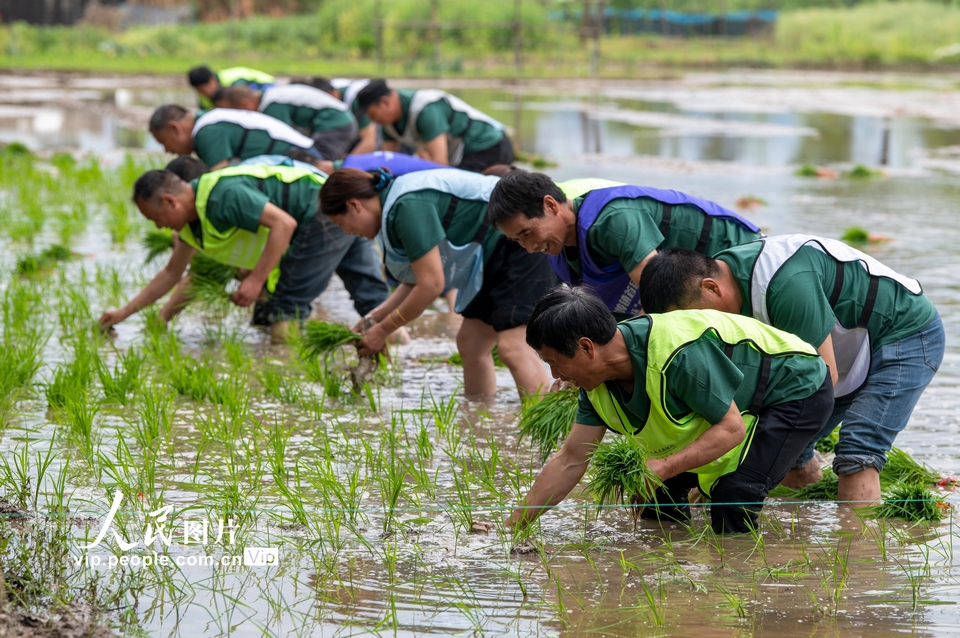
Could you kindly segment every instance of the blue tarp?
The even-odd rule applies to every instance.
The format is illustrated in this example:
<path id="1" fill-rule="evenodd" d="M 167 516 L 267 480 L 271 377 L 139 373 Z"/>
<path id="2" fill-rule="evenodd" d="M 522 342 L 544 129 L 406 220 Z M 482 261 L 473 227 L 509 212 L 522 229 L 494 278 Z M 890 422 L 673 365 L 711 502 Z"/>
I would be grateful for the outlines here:
<path id="1" fill-rule="evenodd" d="M 737 11 L 723 14 L 709 13 L 689 13 L 667 10 L 651 9 L 619 9 L 612 7 L 605 7 L 603 14 L 604 32 L 618 32 L 622 34 L 653 33 L 677 36 L 717 35 L 726 36 L 745 36 L 771 32 L 778 16 L 778 12 L 773 10 Z M 571 10 L 556 10 L 548 13 L 548 19 L 552 21 L 572 20 L 580 22 L 583 17 L 583 9 L 578 7 Z"/>

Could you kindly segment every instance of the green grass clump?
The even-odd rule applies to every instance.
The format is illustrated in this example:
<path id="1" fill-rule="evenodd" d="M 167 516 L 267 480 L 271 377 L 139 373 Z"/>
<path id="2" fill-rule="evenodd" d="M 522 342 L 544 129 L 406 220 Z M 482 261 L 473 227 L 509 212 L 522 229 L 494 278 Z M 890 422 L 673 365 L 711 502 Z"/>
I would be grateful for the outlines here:
<path id="1" fill-rule="evenodd" d="M 869 232 L 864 228 L 857 226 L 853 226 L 844 230 L 841 240 L 848 244 L 857 245 L 863 245 L 869 243 Z"/>
<path id="2" fill-rule="evenodd" d="M 655 498 L 655 491 L 662 483 L 657 475 L 647 468 L 647 455 L 646 450 L 637 437 L 622 434 L 612 441 L 601 443 L 593 454 L 591 476 L 587 489 L 601 506 L 606 505 L 652 503 Z M 643 508 L 638 508 L 633 510 L 635 525 Z"/>
<path id="3" fill-rule="evenodd" d="M 148 251 L 144 263 L 148 264 L 161 255 L 173 249 L 174 242 L 173 233 L 171 229 L 152 229 L 147 231 L 143 236 L 141 240 L 142 246 Z"/>
<path id="4" fill-rule="evenodd" d="M 58 244 L 54 244 L 37 254 L 27 255 L 19 259 L 17 263 L 17 272 L 22 275 L 30 275 L 54 268 L 57 263 L 71 259 L 74 254 L 66 247 Z"/>
<path id="5" fill-rule="evenodd" d="M 541 397 L 534 395 L 525 398 L 519 421 L 519 440 L 529 436 L 541 462 L 545 462 L 557 447 L 559 441 L 563 440 L 569 435 L 576 412 L 579 394 L 577 388 L 569 388 L 547 394 Z"/>
<path id="6" fill-rule="evenodd" d="M 883 174 L 879 171 L 871 169 L 863 165 L 857 164 L 850 171 L 845 174 L 846 177 L 854 179 L 861 179 L 875 177 Z"/>
<path id="7" fill-rule="evenodd" d="M 939 474 L 927 466 L 914 460 L 908 453 L 893 446 L 887 454 L 887 461 L 880 475 L 881 486 L 908 485 L 935 485 L 941 478 Z"/>
<path id="8" fill-rule="evenodd" d="M 811 164 L 803 164 L 795 173 L 796 176 L 805 177 L 818 177 L 818 166 Z"/>
<path id="9" fill-rule="evenodd" d="M 307 357 L 315 357 L 325 355 L 344 345 L 362 339 L 362 335 L 355 332 L 345 325 L 330 322 L 318 321 L 308 321 L 304 325 L 300 339 L 300 345 L 301 355 Z"/>
<path id="10" fill-rule="evenodd" d="M 825 454 L 834 452 L 834 450 L 839 438 L 839 426 L 836 426 L 830 434 L 816 442 L 814 446 L 815 450 Z"/>
<path id="11" fill-rule="evenodd" d="M 947 514 L 950 507 L 942 496 L 918 484 L 905 484 L 893 487 L 885 497 L 884 502 L 873 509 L 872 514 L 878 518 L 899 518 L 913 522 L 940 522 Z"/>

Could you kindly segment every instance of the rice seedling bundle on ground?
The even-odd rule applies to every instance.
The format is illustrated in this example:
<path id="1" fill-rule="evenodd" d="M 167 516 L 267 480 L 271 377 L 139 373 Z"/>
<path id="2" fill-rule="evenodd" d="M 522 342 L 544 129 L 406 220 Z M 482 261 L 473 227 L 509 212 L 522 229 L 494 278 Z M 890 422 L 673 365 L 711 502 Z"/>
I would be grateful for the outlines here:
<path id="1" fill-rule="evenodd" d="M 601 443 L 594 452 L 591 462 L 591 475 L 587 489 L 600 505 L 639 504 L 651 503 L 655 501 L 655 491 L 662 483 L 657 475 L 648 469 L 646 449 L 637 437 L 622 434 L 611 441 Z M 643 510 L 643 506 L 633 508 L 634 525 L 636 525 Z"/>
<path id="2" fill-rule="evenodd" d="M 530 396 L 525 398 L 519 421 L 519 440 L 529 437 L 541 462 L 545 462 L 557 447 L 559 441 L 564 440 L 570 432 L 576 413 L 579 391 L 575 388 L 568 388 L 542 396 Z"/>
<path id="3" fill-rule="evenodd" d="M 169 229 L 152 229 L 147 231 L 142 238 L 141 242 L 142 246 L 147 250 L 147 255 L 144 263 L 148 264 L 164 253 L 172 250 L 174 243 L 173 232 Z"/>
<path id="4" fill-rule="evenodd" d="M 913 522 L 939 522 L 948 514 L 950 507 L 945 501 L 943 496 L 918 484 L 901 484 L 893 487 L 885 494 L 884 502 L 873 510 L 872 514 L 878 518 L 898 518 Z"/>
<path id="5" fill-rule="evenodd" d="M 52 269 L 60 262 L 66 261 L 73 258 L 73 253 L 67 248 L 58 244 L 53 244 L 38 254 L 27 255 L 19 259 L 17 263 L 17 273 L 24 275 L 29 275 Z"/>

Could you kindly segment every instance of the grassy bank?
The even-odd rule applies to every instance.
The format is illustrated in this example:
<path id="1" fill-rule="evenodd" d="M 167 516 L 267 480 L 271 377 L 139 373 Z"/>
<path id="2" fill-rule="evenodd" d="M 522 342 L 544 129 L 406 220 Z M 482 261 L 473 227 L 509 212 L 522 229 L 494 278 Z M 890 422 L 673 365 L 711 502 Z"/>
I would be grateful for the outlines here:
<path id="1" fill-rule="evenodd" d="M 383 61 L 377 63 L 374 0 L 330 0 L 315 15 L 278 18 L 256 18 L 237 22 L 136 28 L 116 34 L 89 27 L 34 27 L 18 24 L 0 29 L 0 67 L 11 68 L 150 73 L 177 73 L 202 60 L 214 66 L 244 64 L 279 73 L 308 73 L 328 75 L 371 75 L 503 77 L 516 76 L 513 30 L 508 26 L 515 10 L 512 0 L 444 4 L 441 20 L 479 25 L 470 29 L 445 29 L 437 58 L 428 28 L 385 28 L 383 34 Z M 601 44 L 600 74 L 607 77 L 638 77 L 653 67 L 711 67 L 732 65 L 856 69 L 907 68 L 925 70 L 960 68 L 960 51 L 944 56 L 945 49 L 960 42 L 960 7 L 922 1 L 861 4 L 852 8 L 817 8 L 783 11 L 771 38 L 686 39 L 651 36 L 607 36 Z M 523 75 L 530 77 L 577 77 L 590 75 L 591 44 L 581 42 L 574 25 L 549 21 L 547 8 L 538 3 L 525 3 L 523 8 Z M 429 5 L 409 0 L 386 3 L 383 16 L 386 23 L 428 21 Z"/>

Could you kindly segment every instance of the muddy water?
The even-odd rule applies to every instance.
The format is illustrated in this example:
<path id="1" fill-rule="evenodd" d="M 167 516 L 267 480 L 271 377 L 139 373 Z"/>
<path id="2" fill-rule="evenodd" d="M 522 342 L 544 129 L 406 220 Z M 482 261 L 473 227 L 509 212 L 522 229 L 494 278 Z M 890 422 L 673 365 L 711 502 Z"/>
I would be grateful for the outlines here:
<path id="1" fill-rule="evenodd" d="M 403 532 L 383 536 L 384 515 L 376 486 L 364 499 L 358 538 L 334 553 L 325 532 L 297 527 L 268 513 L 284 505 L 265 499 L 249 544 L 284 547 L 281 567 L 220 570 L 187 566 L 168 575 L 175 587 L 145 584 L 133 609 L 139 625 L 153 635 L 332 635 L 344 633 L 452 634 L 751 635 L 953 635 L 960 620 L 960 574 L 953 549 L 960 533 L 951 521 L 932 530 L 860 520 L 833 504 L 770 505 L 762 543 L 746 538 L 710 539 L 700 510 L 690 528 L 633 523 L 626 511 L 608 511 L 598 517 L 588 499 L 578 495 L 542 520 L 543 555 L 511 556 L 505 537 L 458 533 L 445 510 L 455 503 L 455 448 L 431 425 L 437 493 L 401 500 Z M 897 444 L 944 474 L 959 474 L 960 378 L 960 297 L 953 277 L 960 262 L 960 222 L 955 213 L 960 194 L 953 171 L 951 146 L 960 144 L 960 91 L 924 78 L 898 79 L 905 89 L 884 88 L 884 78 L 807 75 L 688 76 L 646 86 L 569 86 L 559 99 L 556 87 L 452 86 L 453 91 L 509 123 L 522 147 L 560 162 L 546 171 L 559 179 L 589 175 L 683 190 L 731 206 L 743 195 L 758 197 L 768 205 L 744 212 L 768 233 L 809 232 L 835 237 L 854 223 L 893 239 L 870 251 L 892 267 L 920 280 L 942 314 L 948 334 L 947 357 Z M 97 152 L 109 163 L 130 148 L 157 149 L 142 129 L 153 104 L 190 98 L 173 80 L 1 76 L 0 139 L 43 149 L 66 148 Z M 415 342 L 399 349 L 403 369 L 380 393 L 380 415 L 407 409 L 405 431 L 414 432 L 425 391 L 439 400 L 456 393 L 460 371 L 436 360 L 453 353 L 455 328 L 440 305 L 414 324 Z M 163 502 L 187 506 L 221 499 L 220 451 L 205 453 L 202 485 L 189 470 L 201 441 L 195 423 L 210 407 L 183 400 L 176 405 L 176 464 L 162 471 Z M 334 422 L 347 422 L 350 441 L 379 441 L 386 426 L 372 411 L 334 401 L 321 420 L 258 396 L 253 409 L 264 414 L 282 413 L 297 426 L 291 446 L 320 463 L 324 438 L 337 439 Z M 516 445 L 512 416 L 519 407 L 508 373 L 500 372 L 496 403 L 458 405 L 467 421 L 456 426 L 487 459 L 495 447 L 522 466 L 530 468 L 529 451 Z M 100 263 L 120 267 L 128 295 L 144 275 L 141 252 L 132 242 L 122 251 L 110 249 L 106 228 L 94 222 L 76 246 Z M 7 457 L 25 441 L 62 441 L 41 397 L 21 404 L 22 416 L 3 433 L 0 446 Z M 889 128 L 887 177 L 865 180 L 809 180 L 791 175 L 797 163 L 878 164 L 885 128 Z M 187 350 L 223 356 L 200 313 L 188 313 L 178 326 Z M 483 520 L 499 520 L 515 498 L 501 477 L 498 494 L 475 484 L 471 489 Z M 103 515 L 107 507 L 102 488 L 81 470 L 70 478 L 80 510 Z M 242 312 L 225 321 L 258 357 L 283 362 L 290 355 L 245 327 Z M 318 302 L 319 315 L 348 322 L 357 317 L 337 280 Z M 119 414 L 107 414 L 100 426 L 105 451 L 112 449 L 127 427 Z M 136 318 L 118 326 L 117 346 L 143 343 L 143 324 Z M 5 268 L 24 246 L 12 245 L 0 238 Z M 47 364 L 63 358 L 55 339 L 48 345 Z M 304 490 L 308 505 L 321 507 L 316 489 Z M 345 477 L 353 460 L 341 458 L 338 467 Z M 77 455 L 63 442 L 64 459 Z M 73 278 L 82 265 L 67 266 Z M 98 291 L 94 309 L 105 303 Z M 172 555 L 195 553 L 183 547 Z"/>

